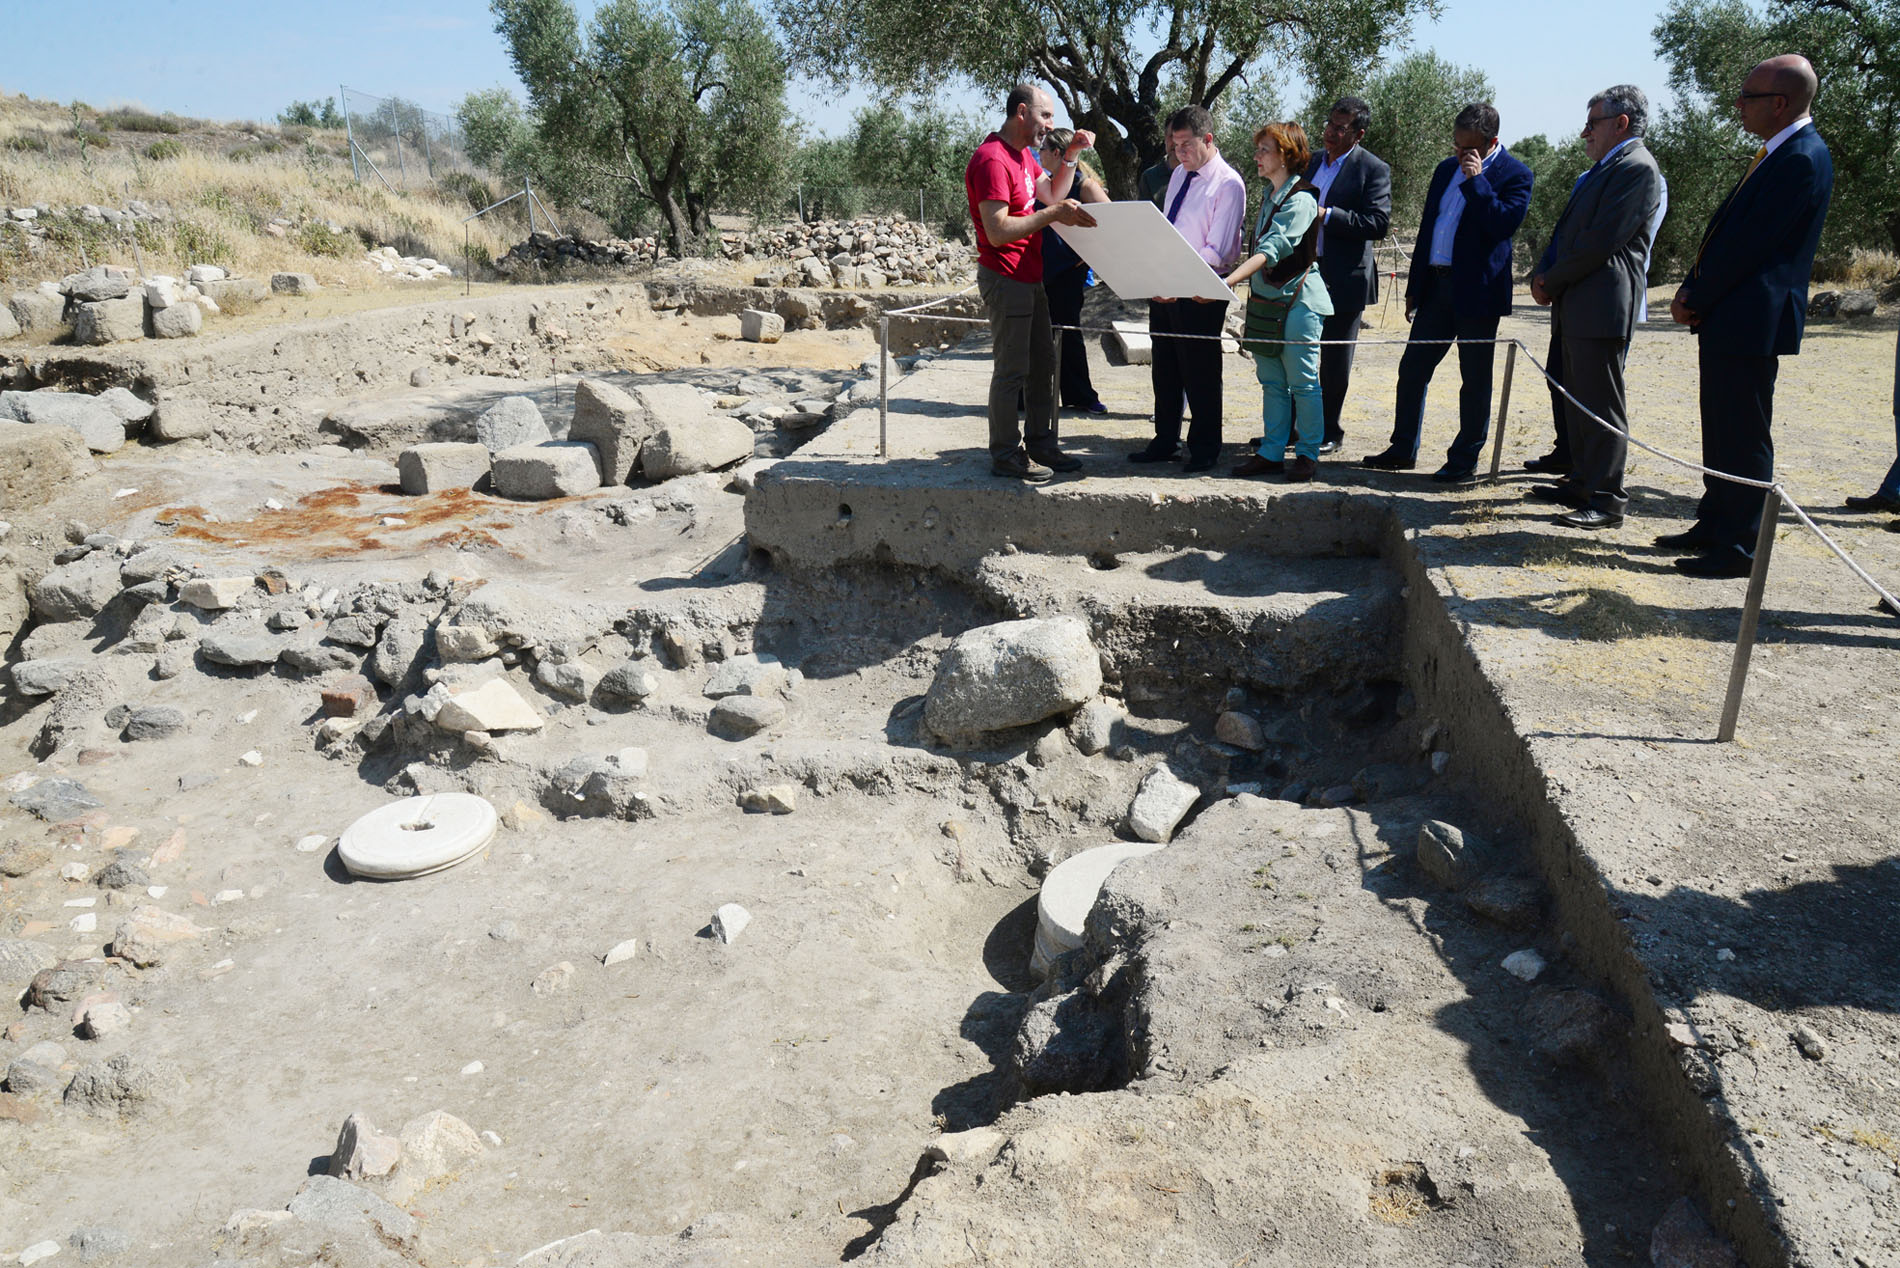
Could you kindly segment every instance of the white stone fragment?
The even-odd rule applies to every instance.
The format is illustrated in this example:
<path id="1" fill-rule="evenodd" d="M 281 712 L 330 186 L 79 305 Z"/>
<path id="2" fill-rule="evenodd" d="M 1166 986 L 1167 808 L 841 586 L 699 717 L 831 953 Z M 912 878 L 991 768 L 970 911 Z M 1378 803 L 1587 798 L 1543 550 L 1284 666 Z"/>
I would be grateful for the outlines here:
<path id="1" fill-rule="evenodd" d="M 1200 793 L 1196 786 L 1180 780 L 1165 763 L 1156 766 L 1142 781 L 1128 812 L 1129 828 L 1139 840 L 1150 842 L 1165 842 L 1170 839 L 1176 827 L 1198 800 Z"/>
<path id="2" fill-rule="evenodd" d="M 184 583 L 179 590 L 179 601 L 206 610 L 221 610 L 229 608 L 254 587 L 253 577 L 245 577 L 197 578 Z"/>
<path id="3" fill-rule="evenodd" d="M 741 905 L 734 903 L 727 903 L 718 908 L 714 915 L 711 923 L 714 934 L 722 943 L 729 944 L 735 942 L 751 921 L 751 914 Z"/>
<path id="4" fill-rule="evenodd" d="M 637 938 L 625 940 L 616 944 L 603 957 L 603 965 L 611 966 L 631 960 L 639 953 L 640 943 Z"/>
<path id="5" fill-rule="evenodd" d="M 1504 970 L 1526 982 L 1534 981 L 1545 970 L 1546 962 L 1536 950 L 1527 948 L 1512 953 L 1504 958 L 1501 965 Z"/>

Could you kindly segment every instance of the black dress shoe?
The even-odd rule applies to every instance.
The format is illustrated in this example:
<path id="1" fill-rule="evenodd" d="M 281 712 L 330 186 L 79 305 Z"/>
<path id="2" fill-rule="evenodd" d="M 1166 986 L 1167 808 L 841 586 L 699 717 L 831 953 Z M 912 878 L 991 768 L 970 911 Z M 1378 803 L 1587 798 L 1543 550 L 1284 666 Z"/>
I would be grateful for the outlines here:
<path id="1" fill-rule="evenodd" d="M 1389 448 L 1381 452 L 1361 459 L 1361 466 L 1379 470 L 1400 471 L 1415 469 L 1416 458 L 1394 448 Z M 1325 452 L 1323 445 L 1321 452 Z"/>
<path id="2" fill-rule="evenodd" d="M 1430 478 L 1436 483 L 1464 485 L 1476 483 L 1477 477 L 1475 467 L 1457 467 L 1447 464 L 1431 474 Z"/>
<path id="3" fill-rule="evenodd" d="M 1531 486 L 1527 493 L 1528 497 L 1537 500 L 1577 508 L 1582 506 L 1586 500 L 1584 493 L 1576 486 L 1565 484 L 1541 484 Z"/>
<path id="4" fill-rule="evenodd" d="M 1211 456 L 1190 458 L 1183 466 L 1183 472 L 1191 474 L 1203 472 L 1210 470 L 1216 465 L 1218 455 L 1209 455 Z"/>
<path id="5" fill-rule="evenodd" d="M 1591 530 L 1620 527 L 1625 519 L 1622 514 L 1603 511 L 1594 507 L 1585 506 L 1568 513 L 1556 517 L 1556 522 L 1569 527 Z"/>
<path id="6" fill-rule="evenodd" d="M 1129 461 L 1137 463 L 1156 463 L 1176 460 L 1178 450 L 1174 447 L 1163 449 L 1149 447 L 1131 453 L 1127 455 Z"/>
<path id="7" fill-rule="evenodd" d="M 1900 533 L 1900 519 L 1889 523 L 1885 527 L 1886 531 Z"/>
<path id="8" fill-rule="evenodd" d="M 1668 549 L 1700 551 L 1711 548 L 1718 544 L 1712 537 L 1693 528 L 1679 533 L 1660 535 L 1653 539 L 1655 546 Z"/>
<path id="9" fill-rule="evenodd" d="M 1701 578 L 1740 578 L 1749 576 L 1752 570 L 1753 562 L 1751 558 L 1734 549 L 1712 548 L 1700 554 L 1674 560 L 1674 567 L 1689 576 Z"/>
<path id="10" fill-rule="evenodd" d="M 1525 461 L 1524 466 L 1525 470 L 1535 473 L 1555 475 L 1569 475 L 1573 469 L 1571 460 L 1566 456 L 1553 452 Z"/>
<path id="11" fill-rule="evenodd" d="M 1844 499 L 1844 505 L 1847 510 L 1893 513 L 1900 513 L 1900 500 L 1877 493 L 1869 496 L 1849 496 Z"/>
<path id="12" fill-rule="evenodd" d="M 1328 455 L 1336 453 L 1340 450 L 1342 443 L 1341 439 L 1323 439 L 1316 452 L 1321 455 Z"/>

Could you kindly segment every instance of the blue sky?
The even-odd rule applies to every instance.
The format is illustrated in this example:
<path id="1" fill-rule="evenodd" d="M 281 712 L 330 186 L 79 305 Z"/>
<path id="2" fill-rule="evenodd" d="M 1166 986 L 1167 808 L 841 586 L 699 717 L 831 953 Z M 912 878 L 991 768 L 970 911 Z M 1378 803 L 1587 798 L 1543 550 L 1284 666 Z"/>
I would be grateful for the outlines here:
<path id="1" fill-rule="evenodd" d="M 470 90 L 516 83 L 485 3 L 474 0 L 334 0 L 309 4 L 231 3 L 226 0 L 104 0 L 91 4 L 33 4 L 11 3 L 0 60 L 0 90 L 60 101 L 82 99 L 95 106 L 131 103 L 197 117 L 270 119 L 291 100 L 333 96 L 341 83 L 370 94 L 399 95 L 445 114 Z M 1609 0 L 1560 6 L 1508 0 L 1444 0 L 1442 18 L 1417 28 L 1412 45 L 1485 70 L 1496 87 L 1507 140 L 1534 132 L 1571 132 L 1580 125 L 1588 95 L 1614 82 L 1635 82 L 1658 104 L 1667 99 L 1666 68 L 1654 56 L 1651 37 L 1659 4 Z M 820 132 L 843 132 L 861 95 L 828 100 L 805 88 L 794 94 L 793 107 Z M 947 104 L 987 114 L 987 102 L 962 94 Z"/>

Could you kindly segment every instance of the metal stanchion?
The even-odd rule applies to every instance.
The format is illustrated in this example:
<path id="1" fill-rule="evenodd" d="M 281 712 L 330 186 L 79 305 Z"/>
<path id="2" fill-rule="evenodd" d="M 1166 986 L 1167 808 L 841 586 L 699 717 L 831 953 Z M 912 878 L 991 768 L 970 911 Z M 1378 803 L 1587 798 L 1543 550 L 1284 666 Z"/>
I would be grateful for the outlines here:
<path id="1" fill-rule="evenodd" d="M 888 380 L 890 320 L 888 316 L 879 316 L 879 346 L 880 350 L 879 367 L 879 457 L 888 460 Z"/>
<path id="2" fill-rule="evenodd" d="M 1500 474 L 1502 452 L 1505 436 L 1505 425 L 1508 414 L 1514 369 L 1518 345 L 1514 339 L 1507 347 L 1507 357 L 1502 381 L 1489 478 L 1496 480 Z"/>
<path id="3" fill-rule="evenodd" d="M 1756 633 L 1778 518 L 1782 502 L 1780 490 L 1778 485 L 1765 492 L 1762 517 L 1733 660 L 1718 736 L 1718 742 L 1733 742 Z"/>

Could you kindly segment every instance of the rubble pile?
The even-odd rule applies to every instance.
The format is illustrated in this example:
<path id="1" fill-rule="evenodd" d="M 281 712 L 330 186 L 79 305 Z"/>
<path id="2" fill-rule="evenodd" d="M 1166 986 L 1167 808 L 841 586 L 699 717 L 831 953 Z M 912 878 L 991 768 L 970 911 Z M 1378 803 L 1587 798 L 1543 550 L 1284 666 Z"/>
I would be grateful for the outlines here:
<path id="1" fill-rule="evenodd" d="M 968 246 L 941 241 L 928 227 L 902 218 L 862 219 L 847 221 L 826 221 L 750 231 L 726 231 L 719 234 L 721 255 L 732 262 L 773 261 L 757 278 L 756 285 L 832 286 L 854 289 L 948 283 L 971 272 L 973 257 Z M 656 238 L 592 240 L 537 232 L 510 250 L 495 267 L 509 277 L 536 269 L 575 264 L 604 268 L 650 265 L 669 256 L 663 242 Z"/>

